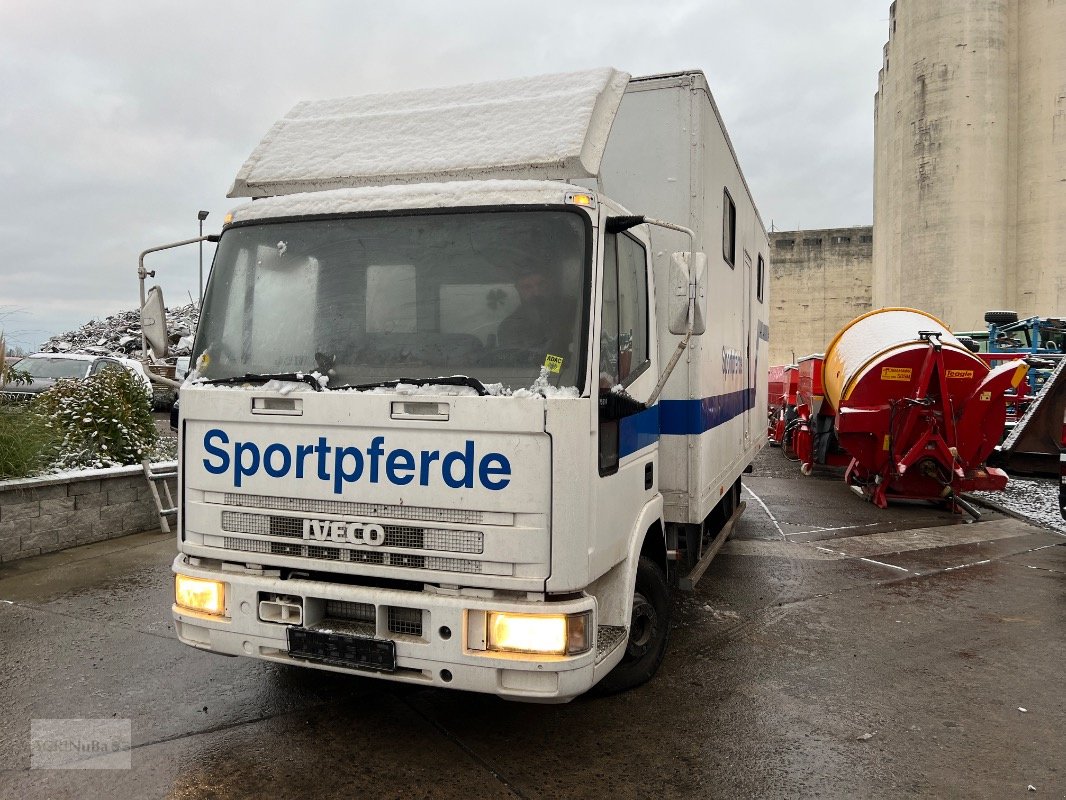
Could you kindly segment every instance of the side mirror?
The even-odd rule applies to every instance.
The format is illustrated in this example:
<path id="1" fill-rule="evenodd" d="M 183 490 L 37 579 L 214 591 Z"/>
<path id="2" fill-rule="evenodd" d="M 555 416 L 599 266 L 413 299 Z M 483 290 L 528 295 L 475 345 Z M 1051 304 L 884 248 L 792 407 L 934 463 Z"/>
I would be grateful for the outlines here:
<path id="1" fill-rule="evenodd" d="M 674 252 L 671 258 L 668 312 L 668 327 L 671 334 L 684 335 L 688 330 L 690 303 L 690 292 L 694 294 L 692 329 L 693 335 L 702 335 L 706 329 L 704 309 L 706 302 L 706 254 L 702 252 Z"/>
<path id="2" fill-rule="evenodd" d="M 153 286 L 149 291 L 145 302 L 141 310 L 141 325 L 145 339 L 151 348 L 156 359 L 166 358 L 169 344 L 162 290 L 157 286 Z"/>

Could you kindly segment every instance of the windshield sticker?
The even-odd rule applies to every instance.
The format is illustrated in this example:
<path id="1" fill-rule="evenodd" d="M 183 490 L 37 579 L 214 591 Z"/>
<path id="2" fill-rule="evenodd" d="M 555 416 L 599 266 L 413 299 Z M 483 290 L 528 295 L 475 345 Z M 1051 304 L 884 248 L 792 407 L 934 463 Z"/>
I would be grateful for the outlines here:
<path id="1" fill-rule="evenodd" d="M 552 354 L 547 354 L 544 362 L 544 366 L 549 372 L 557 374 L 560 373 L 564 360 L 563 358 Z"/>

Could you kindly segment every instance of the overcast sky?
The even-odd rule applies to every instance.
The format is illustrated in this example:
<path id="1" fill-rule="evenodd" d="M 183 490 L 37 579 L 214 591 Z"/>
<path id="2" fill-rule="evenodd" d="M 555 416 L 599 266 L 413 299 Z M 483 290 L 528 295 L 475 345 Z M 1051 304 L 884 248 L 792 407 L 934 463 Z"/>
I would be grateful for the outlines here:
<path id="1" fill-rule="evenodd" d="M 706 73 L 765 223 L 783 229 L 871 224 L 872 217 L 872 110 L 882 46 L 887 37 L 888 0 L 702 0 L 663 2 L 572 0 L 529 3 L 440 0 L 433 2 L 172 2 L 0 0 L 0 298 L 0 323 L 10 343 L 33 349 L 50 336 L 137 304 L 136 255 L 149 246 L 197 235 L 197 210 L 210 211 L 204 232 L 216 232 L 232 202 L 224 196 L 236 171 L 270 125 L 299 101 L 612 66 L 638 76 L 697 67 Z M 149 257 L 169 306 L 183 303 L 199 290 L 196 248 Z"/>

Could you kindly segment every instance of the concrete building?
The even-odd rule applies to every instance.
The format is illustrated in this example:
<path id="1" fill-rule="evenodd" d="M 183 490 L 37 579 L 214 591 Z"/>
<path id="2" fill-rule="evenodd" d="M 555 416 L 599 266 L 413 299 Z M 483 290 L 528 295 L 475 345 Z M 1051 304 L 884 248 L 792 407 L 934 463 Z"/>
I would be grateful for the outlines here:
<path id="1" fill-rule="evenodd" d="M 984 310 L 1013 309 L 1023 316 L 1066 314 L 1066 0 L 896 0 L 890 7 L 889 31 L 875 103 L 874 231 L 872 300 L 874 306 L 910 305 L 934 313 L 955 329 L 982 329 Z"/>
<path id="2" fill-rule="evenodd" d="M 771 251 L 770 288 L 770 356 L 771 364 L 791 363 L 793 357 L 822 352 L 835 333 L 853 318 L 871 309 L 871 284 L 873 239 L 871 226 L 815 230 L 779 231 L 769 233 Z"/>

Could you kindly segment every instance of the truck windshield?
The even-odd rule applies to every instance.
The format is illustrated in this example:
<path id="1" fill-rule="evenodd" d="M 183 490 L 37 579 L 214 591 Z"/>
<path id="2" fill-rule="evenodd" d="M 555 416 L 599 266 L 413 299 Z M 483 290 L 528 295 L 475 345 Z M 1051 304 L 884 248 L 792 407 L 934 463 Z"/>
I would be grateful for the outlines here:
<path id="1" fill-rule="evenodd" d="M 194 351 L 194 364 L 206 352 L 201 374 L 210 379 L 316 370 L 329 375 L 330 388 L 406 378 L 427 378 L 460 374 L 510 389 L 529 388 L 547 362 L 552 385 L 580 387 L 584 375 L 586 293 L 589 283 L 587 219 L 580 211 L 532 210 L 321 219 L 246 225 L 225 231 L 216 254 Z"/>

